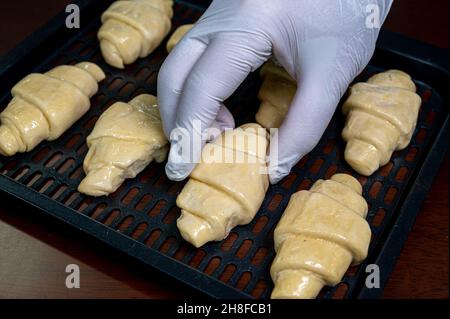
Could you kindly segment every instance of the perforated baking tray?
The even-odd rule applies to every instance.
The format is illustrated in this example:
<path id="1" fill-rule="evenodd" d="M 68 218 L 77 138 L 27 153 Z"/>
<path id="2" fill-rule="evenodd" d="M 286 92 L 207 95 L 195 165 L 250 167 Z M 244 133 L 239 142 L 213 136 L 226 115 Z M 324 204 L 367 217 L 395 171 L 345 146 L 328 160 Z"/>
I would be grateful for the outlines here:
<path id="1" fill-rule="evenodd" d="M 65 15 L 61 14 L 32 36 L 0 62 L 0 111 L 6 106 L 10 99 L 10 90 L 15 83 L 30 72 L 44 72 L 56 65 L 88 60 L 99 64 L 108 75 L 97 95 L 93 97 L 91 110 L 59 139 L 54 142 L 40 144 L 34 151 L 9 158 L 0 157 L 0 189 L 31 204 L 154 268 L 158 269 L 213 297 L 222 298 L 268 298 L 272 289 L 269 269 L 274 256 L 273 243 L 273 230 L 293 193 L 310 187 L 317 179 L 330 177 L 334 172 L 348 172 L 357 177 L 364 186 L 364 195 L 370 206 L 368 218 L 373 234 L 368 259 L 362 266 L 350 268 L 341 284 L 334 288 L 325 288 L 319 298 L 370 298 L 380 296 L 382 289 L 365 289 L 365 266 L 371 262 L 380 265 L 382 288 L 393 267 L 426 193 L 440 164 L 447 147 L 448 120 L 448 51 L 442 51 L 390 33 L 383 33 L 371 64 L 357 80 L 366 80 L 371 74 L 391 68 L 399 68 L 413 75 L 423 102 L 417 127 L 410 146 L 403 151 L 395 153 L 390 163 L 368 179 L 353 173 L 343 159 L 344 143 L 340 136 L 344 123 L 344 117 L 337 111 L 319 145 L 294 168 L 291 174 L 278 184 L 271 186 L 259 212 L 251 224 L 234 229 L 226 240 L 196 249 L 182 240 L 176 228 L 176 219 L 180 213 L 174 202 L 184 183 L 169 182 L 164 173 L 164 165 L 153 163 L 135 179 L 126 181 L 119 190 L 107 198 L 92 198 L 78 193 L 76 189 L 83 176 L 82 163 L 87 150 L 85 141 L 100 114 L 115 101 L 127 101 L 142 92 L 156 94 L 157 72 L 166 55 L 165 42 L 149 57 L 138 61 L 122 71 L 110 67 L 102 59 L 96 37 L 101 14 L 112 1 L 86 1 L 77 1 L 81 9 L 81 30 L 67 29 L 64 24 Z M 261 81 L 256 73 L 251 75 L 226 104 L 234 114 L 238 124 L 253 122 L 258 105 L 257 94 Z M 176 1 L 173 29 L 183 24 L 197 21 L 208 1 Z"/>

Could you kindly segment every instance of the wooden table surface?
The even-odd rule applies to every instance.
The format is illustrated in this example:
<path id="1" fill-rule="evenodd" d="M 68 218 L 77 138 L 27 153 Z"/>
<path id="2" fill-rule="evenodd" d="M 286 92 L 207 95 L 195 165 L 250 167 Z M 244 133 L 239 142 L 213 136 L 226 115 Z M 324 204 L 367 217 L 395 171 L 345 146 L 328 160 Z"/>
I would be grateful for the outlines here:
<path id="1" fill-rule="evenodd" d="M 151 270 L 79 232 L 30 207 L 0 193 L 0 297 L 7 298 L 188 298 L 200 296 L 197 292 L 156 271 Z M 383 298 L 449 298 L 448 282 L 449 274 L 448 245 L 449 205 L 448 200 L 449 184 L 448 155 L 444 155 L 444 162 L 419 214 L 418 218 L 384 291 Z M 386 25 L 387 28 L 441 47 L 448 48 L 449 28 L 448 20 L 449 0 L 396 0 Z M 64 8 L 71 1 L 63 0 L 17 0 L 0 2 L 0 55 L 10 50 L 34 30 Z M 69 264 L 79 264 L 81 271 L 81 289 L 67 289 L 65 285 L 65 267 Z"/>

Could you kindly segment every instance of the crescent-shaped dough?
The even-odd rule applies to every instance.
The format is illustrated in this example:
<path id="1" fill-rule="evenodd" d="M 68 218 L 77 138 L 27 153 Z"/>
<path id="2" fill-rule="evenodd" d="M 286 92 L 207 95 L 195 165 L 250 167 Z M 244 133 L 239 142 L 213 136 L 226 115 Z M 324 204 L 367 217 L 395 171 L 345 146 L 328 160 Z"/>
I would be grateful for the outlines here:
<path id="1" fill-rule="evenodd" d="M 410 76 L 402 71 L 392 70 L 375 75 L 365 83 L 358 83 L 352 86 L 348 100 L 344 104 L 342 109 L 347 118 L 346 125 L 341 135 L 347 142 L 345 153 L 345 158 L 352 168 L 362 175 L 369 176 L 382 166 L 388 163 L 394 151 L 406 148 L 410 142 L 415 129 L 421 103 L 421 97 L 415 93 L 416 87 Z"/>
<path id="2" fill-rule="evenodd" d="M 333 286 L 339 283 L 350 265 L 360 263 L 366 258 L 371 237 L 371 230 L 365 218 L 368 210 L 367 204 L 362 195 L 362 188 L 358 181 L 348 174 L 336 174 L 329 180 L 318 180 L 309 191 L 300 191 L 293 195 L 274 233 L 276 257 L 271 268 L 271 276 L 275 284 L 271 298 L 296 299 L 314 299 L 325 285 Z"/>
<path id="3" fill-rule="evenodd" d="M 104 196 L 114 192 L 128 178 L 135 178 L 153 159 L 159 163 L 165 160 L 168 152 L 168 142 L 163 132 L 156 97 L 144 94 L 135 98 L 128 103 L 118 102 L 114 104 L 105 111 L 97 122 L 92 133 L 86 138 L 89 150 L 84 161 L 84 170 L 87 175 L 79 185 L 78 190 L 82 193 L 94 196 Z"/>
<path id="4" fill-rule="evenodd" d="M 260 107 L 256 115 L 256 121 L 267 129 L 280 127 L 288 111 L 297 89 L 296 81 L 280 66 L 269 60 L 262 68 L 260 74 L 263 80 L 263 83 L 258 96 L 261 103 Z"/>
<path id="5" fill-rule="evenodd" d="M 130 64 L 136 61 L 139 57 L 143 58 L 146 57 L 158 47 L 170 30 L 171 26 L 171 19 L 173 15 L 173 0 L 128 0 L 126 1 L 116 1 L 104 12 L 101 18 L 103 24 L 98 33 L 101 51 L 107 63 L 117 68 L 124 68 L 124 64 Z"/>
<path id="6" fill-rule="evenodd" d="M 227 237 L 231 229 L 239 225 L 247 224 L 252 221 L 264 199 L 269 183 L 266 168 L 267 133 L 265 129 L 256 124 L 247 124 L 233 131 L 227 131 L 214 141 L 205 147 L 202 156 L 202 161 L 192 173 L 190 179 L 177 198 L 177 204 L 182 213 L 176 224 L 183 238 L 195 246 L 199 247 L 210 241 L 218 241 Z"/>
<path id="7" fill-rule="evenodd" d="M 189 31 L 193 28 L 194 24 L 187 24 L 181 26 L 175 30 L 175 31 L 169 39 L 167 43 L 167 51 L 170 53 L 173 49 Z"/>
<path id="8" fill-rule="evenodd" d="M 87 62 L 83 62 L 75 65 L 65 65 L 59 66 L 43 74 L 34 73 L 27 76 L 15 85 L 12 89 L 12 100 L 0 115 L 0 155 L 11 156 L 17 153 L 32 151 L 43 140 L 52 141 L 58 138 L 70 127 L 87 112 L 90 107 L 90 99 L 98 90 L 98 83 L 105 78 L 105 74 L 97 65 Z"/>

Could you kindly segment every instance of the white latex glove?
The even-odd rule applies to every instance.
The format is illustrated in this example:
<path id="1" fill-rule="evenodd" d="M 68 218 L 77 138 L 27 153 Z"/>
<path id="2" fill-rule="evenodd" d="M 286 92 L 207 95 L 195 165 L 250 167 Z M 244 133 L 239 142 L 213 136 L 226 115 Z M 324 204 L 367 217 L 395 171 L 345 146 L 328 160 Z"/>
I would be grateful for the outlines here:
<path id="1" fill-rule="evenodd" d="M 278 152 L 276 152 L 276 143 L 272 142 L 269 157 L 270 182 L 276 183 L 289 173 L 291 169 L 299 160 L 316 146 L 331 119 L 340 100 L 351 82 L 366 66 L 373 54 L 379 31 L 379 24 L 383 23 L 392 4 L 391 0 L 215 0 L 194 27 L 175 48 L 165 61 L 160 71 L 158 81 L 158 94 L 164 129 L 168 137 L 174 128 L 182 128 L 189 133 L 172 135 L 172 145 L 166 170 L 167 176 L 173 180 L 184 180 L 192 171 L 200 157 L 201 148 L 193 149 L 191 164 L 181 149 L 187 145 L 179 142 L 179 136 L 194 135 L 193 119 L 200 121 L 203 130 L 210 127 L 226 128 L 235 126 L 233 119 L 223 103 L 239 86 L 249 73 L 256 70 L 273 55 L 298 83 L 298 90 L 285 120 L 273 138 L 278 139 Z"/>

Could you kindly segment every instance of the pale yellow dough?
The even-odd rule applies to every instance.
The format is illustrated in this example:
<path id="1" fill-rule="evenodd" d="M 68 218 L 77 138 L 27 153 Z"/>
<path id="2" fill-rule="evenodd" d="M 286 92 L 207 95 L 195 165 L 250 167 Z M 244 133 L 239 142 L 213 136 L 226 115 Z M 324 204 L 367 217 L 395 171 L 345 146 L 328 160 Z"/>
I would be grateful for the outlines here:
<path id="1" fill-rule="evenodd" d="M 156 49 L 169 32 L 171 27 L 171 19 L 173 15 L 173 0 L 128 0 L 126 1 L 116 1 L 104 12 L 101 18 L 103 24 L 98 33 L 98 37 L 102 53 L 107 63 L 117 68 L 124 68 L 124 65 L 133 63 L 140 57 L 142 58 L 146 57 Z"/>
<path id="2" fill-rule="evenodd" d="M 84 162 L 84 170 L 87 175 L 79 185 L 78 190 L 82 193 L 94 196 L 106 196 L 113 192 L 128 178 L 134 178 L 153 160 L 160 162 L 164 161 L 168 152 L 168 142 L 163 132 L 156 96 L 144 94 L 136 97 L 128 103 L 118 102 L 114 104 L 106 111 L 102 115 L 97 122 L 92 133 L 86 138 L 89 150 Z"/>
<path id="3" fill-rule="evenodd" d="M 172 35 L 168 41 L 167 46 L 167 51 L 170 53 L 173 49 L 189 31 L 193 28 L 194 24 L 186 24 L 188 25 L 183 25 L 176 29 L 176 30 Z"/>
<path id="4" fill-rule="evenodd" d="M 58 138 L 70 127 L 87 112 L 90 107 L 90 99 L 98 90 L 98 83 L 106 77 L 103 72 L 95 63 L 83 62 L 75 65 L 65 65 L 59 66 L 43 74 L 34 73 L 29 75 L 16 84 L 11 91 L 13 98 L 6 108 L 0 115 L 0 154 L 6 156 L 12 156 L 18 153 L 27 152 L 33 149 L 44 140 L 52 141 Z"/>
<path id="5" fill-rule="evenodd" d="M 416 93 L 416 87 L 408 74 L 397 70 L 392 70 L 375 75 L 365 83 L 358 83 L 352 86 L 349 97 L 343 106 L 343 112 L 348 118 L 342 136 L 347 142 L 345 153 L 345 159 L 355 171 L 368 177 L 382 166 L 388 163 L 394 151 L 406 148 L 410 142 L 415 129 L 421 103 L 421 97 Z"/>
<path id="6" fill-rule="evenodd" d="M 261 68 L 261 76 L 263 80 L 263 83 L 258 96 L 261 103 L 260 107 L 256 115 L 256 121 L 267 129 L 280 127 L 286 115 L 297 90 L 297 86 L 296 82 L 282 67 L 277 65 L 273 61 L 269 61 Z"/>
<path id="7" fill-rule="evenodd" d="M 362 195 L 362 188 L 358 181 L 348 174 L 336 174 L 329 180 L 318 180 L 309 191 L 300 191 L 293 195 L 280 221 L 275 230 L 274 236 L 276 256 L 271 268 L 271 276 L 275 285 L 271 298 L 278 299 L 312 299 L 318 295 L 324 285 L 333 286 L 339 283 L 350 265 L 360 263 L 366 258 L 371 237 L 371 230 L 365 218 L 368 210 L 367 204 Z"/>
<path id="8" fill-rule="evenodd" d="M 267 134 L 264 128 L 256 124 L 247 124 L 235 130 L 227 132 L 205 147 L 202 156 L 202 161 L 191 174 L 190 179 L 177 198 L 177 206 L 181 208 L 181 215 L 177 222 L 177 226 L 183 238 L 198 248 L 211 241 L 220 241 L 227 237 L 231 229 L 239 225 L 247 224 L 251 222 L 259 209 L 269 185 L 268 175 L 266 173 Z"/>

